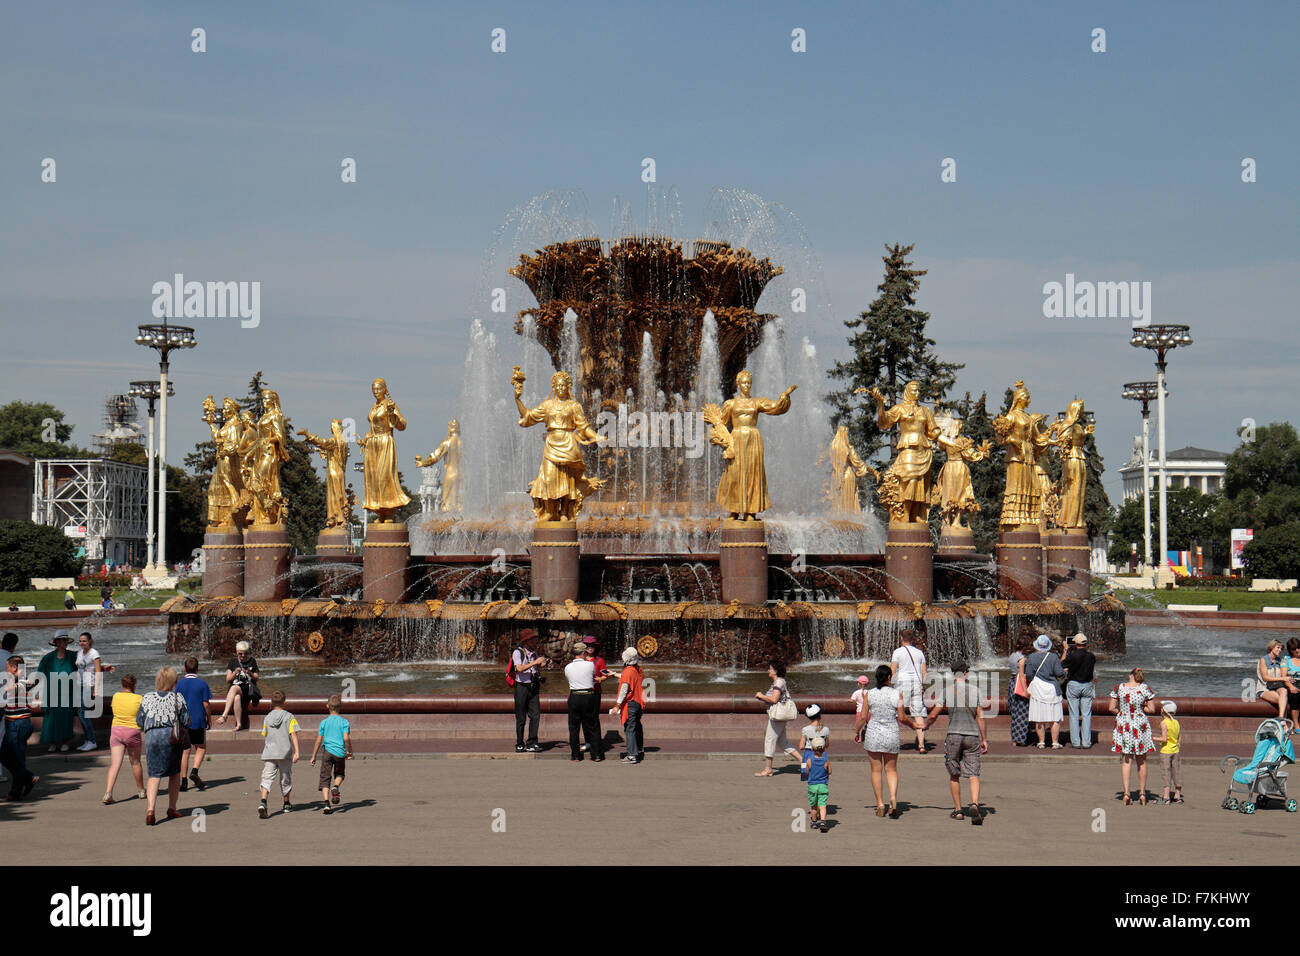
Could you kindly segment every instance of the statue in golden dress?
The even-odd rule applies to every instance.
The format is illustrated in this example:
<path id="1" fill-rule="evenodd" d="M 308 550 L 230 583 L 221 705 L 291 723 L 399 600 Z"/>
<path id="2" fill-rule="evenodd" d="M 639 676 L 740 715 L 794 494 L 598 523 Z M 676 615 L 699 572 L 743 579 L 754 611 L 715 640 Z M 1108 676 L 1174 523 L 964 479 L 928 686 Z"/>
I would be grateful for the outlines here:
<path id="1" fill-rule="evenodd" d="M 1080 421 L 1084 411 L 1083 399 L 1075 399 L 1068 407 L 1064 421 L 1052 425 L 1051 431 L 1058 444 L 1062 461 L 1062 469 L 1059 487 L 1059 504 L 1056 516 L 1057 527 L 1067 530 L 1081 529 L 1087 525 L 1084 516 L 1084 503 L 1087 481 L 1087 462 L 1086 445 L 1088 436 L 1094 435 L 1095 425 Z"/>
<path id="2" fill-rule="evenodd" d="M 797 386 L 790 386 L 775 400 L 751 396 L 752 374 L 744 369 L 736 377 L 737 396 L 724 402 L 721 407 L 710 404 L 704 407 L 704 418 L 712 427 L 710 441 L 724 448 L 724 466 L 716 496 L 717 503 L 730 513 L 733 519 L 756 520 L 758 514 L 771 508 L 766 479 L 763 442 L 757 426 L 758 414 L 783 415 L 790 409 L 790 396 Z"/>
<path id="3" fill-rule="evenodd" d="M 1043 415 L 1029 413 L 1030 395 L 1022 381 L 1016 381 L 1012 407 L 1006 414 L 997 416 L 993 423 L 996 439 L 1006 450 L 1007 471 L 1000 526 L 1009 529 L 1038 527 L 1042 519 L 1044 494 L 1043 480 L 1046 476 L 1038 462 L 1053 442 L 1050 433 L 1042 429 Z"/>
<path id="4" fill-rule="evenodd" d="M 216 406 L 210 394 L 203 402 L 204 420 L 209 426 L 215 450 L 215 462 L 207 494 L 208 529 L 214 531 L 229 531 L 239 529 L 248 505 L 248 499 L 241 470 L 240 448 L 243 442 L 243 425 L 239 417 L 239 407 L 235 401 L 227 397 L 222 402 L 222 424 L 218 428 Z"/>
<path id="5" fill-rule="evenodd" d="M 930 509 L 930 477 L 933 461 L 933 442 L 941 434 L 931 409 L 919 403 L 920 384 L 911 380 L 904 386 L 902 402 L 886 410 L 884 396 L 876 387 L 867 390 L 877 404 L 877 426 L 886 432 L 898 425 L 897 456 L 886 471 L 878 492 L 882 502 L 889 509 L 892 523 L 925 523 Z"/>
<path id="6" fill-rule="evenodd" d="M 861 459 L 849 440 L 847 426 L 841 425 L 837 430 L 830 445 L 831 477 L 831 506 L 833 511 L 843 514 L 856 515 L 862 513 L 858 492 L 858 479 L 870 474 L 879 482 L 879 473 Z"/>
<path id="7" fill-rule="evenodd" d="M 317 436 L 304 429 L 299 429 L 297 433 L 316 448 L 326 466 L 326 495 L 327 515 L 325 528 L 346 528 L 351 512 L 346 484 L 346 469 L 349 456 L 348 444 L 343 432 L 341 420 L 336 418 L 330 422 L 331 433 L 328 438 Z"/>
<path id="8" fill-rule="evenodd" d="M 460 424 L 457 419 L 452 419 L 448 424 L 448 435 L 428 457 L 416 456 L 415 460 L 418 467 L 431 467 L 441 460 L 445 463 L 440 498 L 439 510 L 445 512 L 462 512 L 462 492 Z"/>
<path id="9" fill-rule="evenodd" d="M 587 478 L 580 446 L 606 440 L 591 427 L 580 404 L 571 397 L 571 378 L 567 372 L 555 372 L 551 379 L 551 391 L 548 398 L 531 410 L 522 403 L 522 391 L 525 378 L 517 366 L 511 378 L 521 428 L 545 422 L 546 432 L 543 454 L 538 474 L 528 489 L 536 519 L 549 521 L 574 520 L 580 511 L 584 497 L 603 486 L 603 480 Z"/>
<path id="10" fill-rule="evenodd" d="M 283 523 L 286 506 L 280 483 L 280 467 L 288 458 L 288 434 L 278 395 L 275 391 L 268 389 L 262 392 L 264 412 L 256 424 L 250 452 L 251 478 L 249 485 L 252 496 L 251 520 L 254 526 L 262 527 L 277 526 Z"/>
<path id="11" fill-rule="evenodd" d="M 369 429 L 366 435 L 356 440 L 364 453 L 364 508 L 373 513 L 379 522 L 391 522 L 395 512 L 409 503 L 410 499 L 402 489 L 398 474 L 397 461 L 393 432 L 405 430 L 406 422 L 396 404 L 389 394 L 385 380 L 377 377 L 372 384 L 372 392 L 375 402 L 368 414 Z"/>
<path id="12" fill-rule="evenodd" d="M 946 460 L 940 471 L 932 496 L 934 503 L 938 504 L 945 524 L 950 527 L 967 527 L 966 516 L 978 512 L 980 507 L 974 494 L 968 465 L 985 459 L 992 448 L 992 442 L 987 440 L 976 447 L 972 439 L 961 435 L 963 423 L 960 419 L 949 418 L 935 442 L 946 453 Z"/>

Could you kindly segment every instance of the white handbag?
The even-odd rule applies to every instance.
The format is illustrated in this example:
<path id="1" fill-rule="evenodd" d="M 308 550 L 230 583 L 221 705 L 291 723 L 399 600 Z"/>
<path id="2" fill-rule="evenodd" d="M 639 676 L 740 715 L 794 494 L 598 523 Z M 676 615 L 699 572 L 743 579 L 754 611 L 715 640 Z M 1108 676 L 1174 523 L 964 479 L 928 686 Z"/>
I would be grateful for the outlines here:
<path id="1" fill-rule="evenodd" d="M 798 708 L 792 696 L 788 693 L 788 689 L 783 689 L 782 694 L 777 703 L 769 705 L 767 713 L 771 721 L 787 721 L 795 719 L 798 715 Z"/>

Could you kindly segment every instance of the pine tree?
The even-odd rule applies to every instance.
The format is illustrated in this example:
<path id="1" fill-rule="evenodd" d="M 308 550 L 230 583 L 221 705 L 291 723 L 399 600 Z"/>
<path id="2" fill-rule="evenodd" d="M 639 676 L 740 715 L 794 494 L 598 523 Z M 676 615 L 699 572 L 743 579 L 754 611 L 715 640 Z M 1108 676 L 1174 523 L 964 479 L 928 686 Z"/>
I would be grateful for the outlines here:
<path id="1" fill-rule="evenodd" d="M 837 363 L 828 376 L 843 383 L 845 387 L 826 396 L 833 409 L 832 426 L 847 425 L 854 446 L 864 459 L 874 456 L 888 441 L 876 425 L 875 406 L 869 396 L 855 394 L 855 389 L 877 387 L 893 402 L 901 400 L 903 386 L 914 379 L 920 383 L 921 401 L 942 406 L 963 364 L 942 362 L 934 352 L 935 342 L 924 334 L 930 314 L 916 308 L 916 295 L 926 270 L 914 269 L 907 257 L 915 247 L 898 243 L 886 246 L 885 275 L 877 289 L 880 294 L 858 318 L 844 321 L 851 333 L 849 341 L 854 353 L 850 361 Z"/>

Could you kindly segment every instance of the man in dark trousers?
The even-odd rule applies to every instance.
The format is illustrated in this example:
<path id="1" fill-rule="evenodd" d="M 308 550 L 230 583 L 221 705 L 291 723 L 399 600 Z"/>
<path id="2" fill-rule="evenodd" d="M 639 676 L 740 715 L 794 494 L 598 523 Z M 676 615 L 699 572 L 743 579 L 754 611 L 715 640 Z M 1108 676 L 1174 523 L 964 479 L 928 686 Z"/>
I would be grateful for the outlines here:
<path id="1" fill-rule="evenodd" d="M 1086 749 L 1093 746 L 1091 724 L 1092 709 L 1095 696 L 1095 680 L 1094 671 L 1096 658 L 1088 649 L 1088 638 L 1080 631 L 1072 640 L 1068 653 L 1063 652 L 1062 663 L 1066 676 L 1065 694 L 1068 704 L 1071 747 Z"/>
<path id="2" fill-rule="evenodd" d="M 574 659 L 565 667 L 565 676 L 569 683 L 568 720 L 571 761 L 582 761 L 582 753 L 579 748 L 579 726 L 581 728 L 593 760 L 598 762 L 605 760 L 601 743 L 595 684 L 596 679 L 593 648 L 590 644 L 578 643 L 573 646 Z"/>
<path id="3" fill-rule="evenodd" d="M 536 655 L 537 632 L 532 628 L 521 630 L 519 646 L 512 652 L 513 673 L 515 682 L 513 689 L 516 730 L 516 752 L 541 752 L 538 737 L 540 717 L 540 668 L 548 662 L 546 658 Z M 525 742 L 525 725 L 526 721 L 528 725 L 528 734 Z"/>

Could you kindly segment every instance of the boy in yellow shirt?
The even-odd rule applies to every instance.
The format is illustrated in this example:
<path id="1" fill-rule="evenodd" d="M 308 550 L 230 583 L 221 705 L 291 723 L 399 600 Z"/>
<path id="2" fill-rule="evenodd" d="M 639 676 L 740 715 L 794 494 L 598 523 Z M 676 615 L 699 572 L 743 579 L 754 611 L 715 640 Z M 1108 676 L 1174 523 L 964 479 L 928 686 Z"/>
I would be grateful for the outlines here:
<path id="1" fill-rule="evenodd" d="M 1174 716 L 1177 710 L 1175 702 L 1168 700 L 1160 702 L 1163 715 L 1160 736 L 1153 738 L 1153 742 L 1162 745 L 1159 751 L 1164 774 L 1163 803 L 1183 803 L 1181 788 L 1182 781 L 1180 745 L 1181 741 L 1181 724 Z M 1171 782 L 1173 787 L 1173 796 L 1171 800 Z"/>

